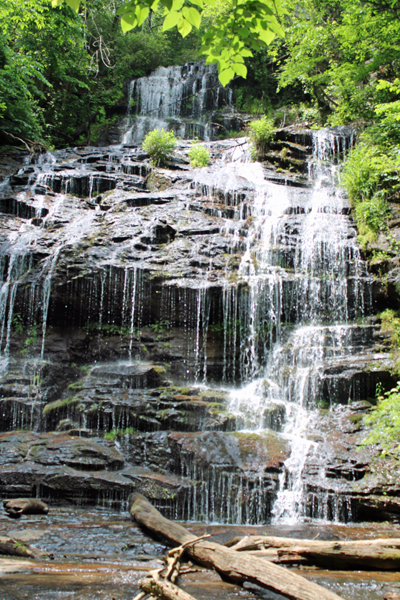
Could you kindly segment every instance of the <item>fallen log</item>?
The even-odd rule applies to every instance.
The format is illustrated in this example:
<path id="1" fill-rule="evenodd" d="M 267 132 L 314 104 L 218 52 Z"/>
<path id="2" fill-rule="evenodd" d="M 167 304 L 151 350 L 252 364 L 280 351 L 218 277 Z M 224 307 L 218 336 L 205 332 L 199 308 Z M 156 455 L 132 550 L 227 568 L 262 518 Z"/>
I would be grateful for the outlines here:
<path id="1" fill-rule="evenodd" d="M 146 578 L 139 581 L 140 588 L 147 594 L 168 600 L 195 600 L 193 597 L 168 580 L 160 577 L 154 577 L 150 578 Z"/>
<path id="2" fill-rule="evenodd" d="M 296 563 L 317 565 L 324 568 L 345 570 L 352 569 L 400 570 L 400 538 L 347 541 L 333 541 L 309 540 L 268 536 L 247 536 L 241 539 L 235 538 L 226 544 L 232 549 L 241 552 L 249 552 L 254 556 L 268 559 L 281 564 L 291 564 Z"/>
<path id="3" fill-rule="evenodd" d="M 39 550 L 19 540 L 13 538 L 7 537 L 0 537 L 0 554 L 2 555 L 26 557 L 33 558 L 37 560 L 41 560 L 44 558 L 48 558 L 52 556 Z"/>
<path id="4" fill-rule="evenodd" d="M 274 592 L 278 593 L 291 600 L 340 600 L 337 595 L 314 583 L 308 581 L 304 578 L 284 568 L 244 553 L 240 553 L 221 545 L 203 539 L 185 549 L 185 553 L 189 555 L 192 560 L 208 568 L 213 568 L 225 578 L 235 583 L 250 582 Z M 132 494 L 129 499 L 129 512 L 133 519 L 155 535 L 164 539 L 174 545 L 181 545 L 196 539 L 194 535 L 190 534 L 185 528 L 163 517 L 148 501 L 145 497 L 139 494 Z"/>

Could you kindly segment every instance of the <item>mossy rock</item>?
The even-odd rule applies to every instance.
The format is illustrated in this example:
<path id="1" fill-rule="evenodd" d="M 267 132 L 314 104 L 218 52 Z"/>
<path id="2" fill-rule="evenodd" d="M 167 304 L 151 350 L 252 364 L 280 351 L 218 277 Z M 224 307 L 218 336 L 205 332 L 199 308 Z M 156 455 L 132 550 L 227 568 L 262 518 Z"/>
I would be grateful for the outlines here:
<path id="1" fill-rule="evenodd" d="M 77 407 L 80 403 L 80 399 L 79 396 L 72 396 L 74 397 L 69 397 L 61 400 L 57 400 L 46 405 L 43 409 L 43 416 L 46 417 L 52 413 L 68 406 L 73 406 Z"/>

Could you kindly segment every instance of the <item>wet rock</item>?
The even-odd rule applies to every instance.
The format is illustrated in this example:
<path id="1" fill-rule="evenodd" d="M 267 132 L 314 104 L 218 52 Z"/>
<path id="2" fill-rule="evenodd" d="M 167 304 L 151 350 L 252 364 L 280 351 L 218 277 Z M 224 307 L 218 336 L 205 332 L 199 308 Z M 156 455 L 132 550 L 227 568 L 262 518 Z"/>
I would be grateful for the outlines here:
<path id="1" fill-rule="evenodd" d="M 228 433 L 216 432 L 206 433 L 174 433 L 170 435 L 170 439 L 173 444 L 173 451 L 177 461 L 177 470 L 186 457 L 203 468 L 221 468 L 228 470 L 247 472 L 279 472 L 284 461 L 288 456 L 289 451 L 286 441 L 273 432 L 257 433 Z"/>
<path id="2" fill-rule="evenodd" d="M 157 500 L 166 502 L 179 497 L 191 487 L 191 483 L 177 476 L 153 471 L 142 466 L 134 467 L 128 465 L 120 452 L 112 441 L 96 439 L 85 439 L 67 435 L 55 434 L 34 434 L 29 432 L 22 434 L 4 434 L 0 436 L 0 455 L 2 459 L 0 467 L 0 492 L 3 496 L 6 488 L 10 497 L 30 496 L 40 492 L 43 497 L 59 501 L 88 504 L 104 501 L 120 506 L 130 493 L 137 491 Z"/>
<path id="3" fill-rule="evenodd" d="M 48 505 L 41 501 L 36 499 L 29 498 L 29 499 L 20 498 L 13 500 L 4 500 L 3 503 L 4 509 L 9 516 L 18 518 L 23 514 L 46 514 L 50 511 Z"/>

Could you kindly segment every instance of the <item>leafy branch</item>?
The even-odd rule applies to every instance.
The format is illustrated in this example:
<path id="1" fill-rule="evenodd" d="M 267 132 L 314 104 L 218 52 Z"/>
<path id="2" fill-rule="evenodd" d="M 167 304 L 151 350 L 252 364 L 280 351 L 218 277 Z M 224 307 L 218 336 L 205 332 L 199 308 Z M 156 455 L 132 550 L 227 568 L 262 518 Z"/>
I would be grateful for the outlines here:
<path id="1" fill-rule="evenodd" d="M 218 67 L 220 83 L 225 86 L 236 76 L 247 77 L 247 68 L 244 63 L 246 57 L 253 57 L 253 51 L 258 51 L 264 46 L 268 46 L 276 36 L 284 38 L 284 32 L 279 20 L 285 12 L 279 0 L 235 0 L 233 10 L 218 17 L 203 35 L 201 53 L 205 55 L 207 64 L 215 63 Z M 200 29 L 204 10 L 215 5 L 215 0 L 129 0 L 116 12 L 121 18 L 121 26 L 124 33 L 142 25 L 149 16 L 151 11 L 164 10 L 164 17 L 162 30 L 166 31 L 175 27 L 184 38 L 191 32 L 193 28 Z M 52 0 L 53 7 L 59 6 L 65 1 L 75 12 L 79 12 L 80 0 Z"/>

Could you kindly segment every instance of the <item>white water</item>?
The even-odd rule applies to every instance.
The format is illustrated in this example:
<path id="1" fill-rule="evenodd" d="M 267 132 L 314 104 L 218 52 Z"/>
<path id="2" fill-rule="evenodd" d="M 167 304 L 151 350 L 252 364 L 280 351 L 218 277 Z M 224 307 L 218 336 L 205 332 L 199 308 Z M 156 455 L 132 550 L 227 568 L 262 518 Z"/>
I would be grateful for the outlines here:
<path id="1" fill-rule="evenodd" d="M 249 287 L 247 338 L 241 349 L 242 378 L 249 381 L 240 389 L 232 391 L 228 409 L 236 415 L 241 429 L 263 431 L 266 427 L 281 428 L 290 445 L 291 454 L 280 477 L 277 498 L 272 512 L 275 521 L 292 524 L 305 514 L 302 474 L 307 454 L 315 448 L 315 443 L 307 439 L 314 408 L 322 397 L 323 369 L 327 358 L 351 355 L 353 326 L 348 323 L 354 316 L 354 304 L 362 309 L 364 303 L 362 279 L 365 275 L 365 267 L 357 248 L 355 232 L 346 216 L 348 204 L 334 184 L 335 168 L 321 164 L 338 145 L 337 139 L 328 130 L 316 134 L 313 160 L 309 170 L 315 182 L 311 190 L 295 190 L 266 182 L 260 165 L 235 165 L 234 172 L 236 177 L 246 177 L 254 185 L 253 222 L 239 271 Z M 276 265 L 276 259 L 285 243 L 290 245 L 293 258 L 292 273 Z M 261 344 L 261 331 L 265 325 L 274 326 L 274 335 Z M 235 181 L 221 170 L 219 176 L 225 183 L 225 189 L 235 189 Z M 349 290 L 349 278 L 355 283 Z M 279 415 L 271 421 L 271 414 Z"/>
<path id="2" fill-rule="evenodd" d="M 173 129 L 180 138 L 192 138 L 209 139 L 210 127 L 205 116 L 207 111 L 215 110 L 225 105 L 230 107 L 232 99 L 232 92 L 229 88 L 225 89 L 219 83 L 215 65 L 206 65 L 202 62 L 173 67 L 160 67 L 148 77 L 140 78 L 131 82 L 129 86 L 128 101 L 128 117 L 129 128 L 124 135 L 122 143 L 127 144 L 143 140 L 146 134 L 156 128 L 167 130 Z"/>

